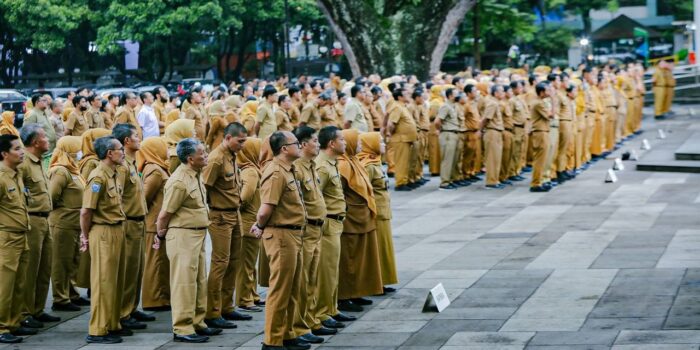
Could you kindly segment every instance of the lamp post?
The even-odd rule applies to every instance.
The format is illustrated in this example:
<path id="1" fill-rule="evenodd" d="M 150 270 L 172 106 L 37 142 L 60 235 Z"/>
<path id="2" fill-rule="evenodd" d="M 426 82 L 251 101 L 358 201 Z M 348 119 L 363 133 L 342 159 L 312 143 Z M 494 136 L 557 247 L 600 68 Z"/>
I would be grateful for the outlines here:
<path id="1" fill-rule="evenodd" d="M 582 37 L 579 41 L 580 46 L 582 47 L 581 51 L 585 62 L 588 63 L 589 59 L 589 54 L 590 40 L 586 37 Z"/>

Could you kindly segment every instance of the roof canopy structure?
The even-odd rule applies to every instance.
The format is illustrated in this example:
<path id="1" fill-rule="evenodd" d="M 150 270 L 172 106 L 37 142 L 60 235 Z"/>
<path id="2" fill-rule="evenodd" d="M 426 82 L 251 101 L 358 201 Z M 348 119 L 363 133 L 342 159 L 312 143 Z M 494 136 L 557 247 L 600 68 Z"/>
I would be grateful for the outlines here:
<path id="1" fill-rule="evenodd" d="M 629 17 L 623 14 L 617 17 L 593 32 L 591 36 L 592 40 L 599 41 L 625 39 L 630 39 L 635 37 L 634 32 L 634 28 L 640 28 L 644 30 L 648 33 L 649 38 L 656 38 L 660 37 L 660 33 L 650 28 L 645 26 Z"/>

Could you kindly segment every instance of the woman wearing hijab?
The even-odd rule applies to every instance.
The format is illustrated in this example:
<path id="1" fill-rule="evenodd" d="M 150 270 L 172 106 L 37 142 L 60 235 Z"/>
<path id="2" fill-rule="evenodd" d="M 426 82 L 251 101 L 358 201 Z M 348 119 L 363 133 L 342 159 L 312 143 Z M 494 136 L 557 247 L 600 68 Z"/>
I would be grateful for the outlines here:
<path id="1" fill-rule="evenodd" d="M 399 283 L 398 281 L 395 258 L 392 235 L 391 223 L 392 215 L 389 194 L 387 190 L 387 183 L 381 162 L 381 156 L 385 151 L 385 147 L 379 132 L 364 133 L 360 135 L 361 152 L 357 154 L 358 159 L 368 174 L 372 186 L 377 208 L 376 224 L 377 230 L 377 238 L 379 245 L 379 255 L 382 281 L 385 286 Z M 384 293 L 396 291 L 395 289 L 388 287 L 384 287 Z"/>
<path id="2" fill-rule="evenodd" d="M 346 150 L 344 155 L 338 157 L 338 166 L 347 207 L 346 217 L 343 223 L 343 232 L 341 236 L 341 251 L 339 268 L 338 307 L 340 311 L 362 311 L 361 305 L 370 305 L 372 300 L 361 298 L 365 296 L 374 295 L 383 293 L 375 219 L 377 215 L 377 209 L 372 186 L 368 175 L 357 157 L 359 131 L 352 129 L 342 130 L 346 143 Z"/>
<path id="3" fill-rule="evenodd" d="M 225 117 L 227 112 L 223 101 L 217 100 L 210 105 L 208 110 L 209 120 L 209 130 L 205 142 L 209 150 L 213 150 L 220 145 L 224 137 L 224 128 L 229 124 Z"/>
<path id="4" fill-rule="evenodd" d="M 153 242 L 156 234 L 156 220 L 163 203 L 165 182 L 169 179 L 168 145 L 163 137 L 151 137 L 141 142 L 141 148 L 137 154 L 137 169 L 142 175 L 144 183 L 144 193 L 148 210 L 146 217 L 146 235 L 145 242 Z M 169 274 L 170 268 L 165 245 L 161 245 L 160 250 L 153 249 L 152 244 L 146 244 L 142 288 L 142 305 L 144 310 L 155 311 L 161 311 L 170 310 L 170 283 Z"/>
<path id="5" fill-rule="evenodd" d="M 257 100 L 248 100 L 243 106 L 240 115 L 240 123 L 244 125 L 250 137 L 255 135 L 254 127 L 256 120 L 257 108 L 259 104 Z"/>
<path id="6" fill-rule="evenodd" d="M 166 127 L 164 136 L 168 146 L 169 168 L 169 173 L 172 174 L 180 164 L 180 162 L 177 156 L 176 149 L 177 143 L 183 139 L 195 137 L 195 122 L 191 119 L 178 119 Z"/>
<path id="7" fill-rule="evenodd" d="M 15 128 L 14 124 L 15 118 L 15 113 L 12 111 L 6 111 L 2 113 L 2 119 L 0 122 L 0 135 L 4 135 L 8 134 L 18 136 L 19 138 L 19 131 Z"/>
<path id="8" fill-rule="evenodd" d="M 270 276 L 269 263 L 267 256 L 264 249 L 264 245 L 261 244 L 260 247 L 261 251 L 260 252 L 258 264 L 258 281 L 259 285 L 265 287 L 269 287 L 269 280 Z M 266 137 L 262 142 L 260 147 L 259 158 L 259 167 L 262 173 L 267 165 L 272 161 L 274 157 L 271 146 L 270 141 L 270 137 Z"/>
<path id="9" fill-rule="evenodd" d="M 176 109 L 173 109 L 168 112 L 167 113 L 165 117 L 165 126 L 166 128 L 171 124 L 177 120 L 180 119 L 180 114 L 181 114 L 179 109 L 175 108 Z"/>
<path id="10" fill-rule="evenodd" d="M 237 154 L 236 161 L 240 170 L 241 186 L 240 196 L 241 200 L 240 210 L 242 239 L 240 264 L 236 284 L 236 305 L 243 310 L 256 312 L 263 311 L 255 305 L 261 300 L 257 292 L 257 281 L 256 264 L 260 250 L 260 240 L 249 232 L 256 219 L 257 212 L 261 204 L 260 197 L 260 187 L 261 171 L 259 165 L 259 156 L 262 143 L 260 139 L 248 138 L 243 145 L 242 149 Z"/>
<path id="11" fill-rule="evenodd" d="M 77 161 L 78 155 L 81 150 L 81 137 L 73 136 L 65 136 L 59 139 L 50 160 L 48 177 L 50 181 L 48 185 L 53 204 L 53 209 L 50 213 L 48 220 L 51 234 L 53 251 L 51 267 L 51 276 L 53 300 L 53 309 L 59 311 L 79 311 L 81 306 L 88 306 L 90 302 L 80 297 L 74 282 L 78 271 L 80 260 L 79 244 L 80 228 L 80 212 L 82 205 L 82 197 L 85 184 L 80 176 Z"/>

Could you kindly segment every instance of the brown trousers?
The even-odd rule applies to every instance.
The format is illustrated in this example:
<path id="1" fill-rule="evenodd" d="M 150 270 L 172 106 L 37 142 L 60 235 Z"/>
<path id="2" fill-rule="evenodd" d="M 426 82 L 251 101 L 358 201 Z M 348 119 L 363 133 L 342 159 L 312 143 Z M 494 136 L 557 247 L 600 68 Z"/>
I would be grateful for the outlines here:
<path id="1" fill-rule="evenodd" d="M 141 293 L 141 282 L 143 278 L 144 264 L 144 247 L 145 225 L 145 221 L 137 221 L 127 220 L 124 225 L 125 231 L 125 277 L 121 310 L 121 319 L 129 318 L 139 305 Z"/>
<path id="2" fill-rule="evenodd" d="M 441 167 L 441 153 L 439 137 L 440 133 L 435 128 L 434 124 L 431 123 L 430 132 L 429 130 L 427 142 L 428 151 L 429 169 L 431 175 L 435 175 L 440 173 Z"/>
<path id="3" fill-rule="evenodd" d="M 142 307 L 147 308 L 166 306 L 170 306 L 170 263 L 167 256 L 167 245 L 162 243 L 158 250 L 153 249 L 152 244 L 156 234 L 155 232 L 147 232 L 145 240 L 145 248 L 144 271 L 142 281 Z"/>
<path id="4" fill-rule="evenodd" d="M 236 272 L 240 254 L 241 241 L 240 220 L 238 211 L 225 211 L 211 210 L 209 214 L 210 218 L 209 234 L 212 242 L 211 264 L 207 286 L 207 319 L 220 318 L 221 314 L 234 311 L 233 298 L 236 279 Z"/>
<path id="5" fill-rule="evenodd" d="M 23 291 L 21 288 L 21 278 L 26 272 L 28 258 L 29 258 L 26 232 L 19 233 L 0 231 L 0 282 L 0 322 L 0 334 L 8 333 L 19 328 L 22 316 L 22 309 L 24 306 L 24 300 Z"/>
<path id="6" fill-rule="evenodd" d="M 510 164 L 513 146 L 513 134 L 510 130 L 505 130 L 501 133 L 502 135 L 502 145 L 501 163 L 499 179 L 501 182 L 506 180 L 510 176 L 509 172 L 510 168 Z"/>
<path id="7" fill-rule="evenodd" d="M 486 129 L 483 139 L 485 151 L 484 155 L 486 164 L 486 185 L 493 185 L 499 183 L 500 170 L 501 166 L 501 161 L 503 146 L 503 137 L 500 131 L 492 129 Z"/>
<path id="8" fill-rule="evenodd" d="M 531 183 L 531 187 L 537 187 L 542 185 L 544 174 L 543 174 L 545 166 L 549 144 L 549 132 L 543 131 L 533 131 L 530 135 L 530 139 L 532 143 L 533 163 L 533 167 Z"/>
<path id="9" fill-rule="evenodd" d="M 479 133 L 475 131 L 470 131 L 465 134 L 464 146 L 462 154 L 462 162 L 461 162 L 463 174 L 467 177 L 475 176 L 479 171 L 480 165 L 477 164 L 477 157 L 481 152 L 481 137 Z"/>
<path id="10" fill-rule="evenodd" d="M 241 230 L 242 234 L 240 263 L 238 265 L 238 269 L 236 281 L 236 300 L 235 305 L 240 306 L 253 306 L 255 301 L 260 300 L 257 290 L 257 278 L 256 263 L 261 252 L 260 245 L 261 247 L 260 239 L 248 235 L 252 226 L 256 221 L 255 216 L 245 213 L 241 213 Z"/>
<path id="11" fill-rule="evenodd" d="M 173 333 L 180 335 L 194 334 L 196 330 L 207 328 L 204 322 L 207 304 L 207 287 L 205 253 L 204 245 L 206 234 L 206 230 L 200 230 L 173 228 L 169 228 L 166 237 L 167 254 L 170 261 L 170 274 L 172 317 Z"/>
<path id="12" fill-rule="evenodd" d="M 52 294 L 54 304 L 65 304 L 80 297 L 79 293 L 76 289 L 75 280 L 78 270 L 80 260 L 79 241 L 80 229 L 70 229 L 51 226 L 51 231 L 53 247 L 51 270 Z"/>
<path id="13" fill-rule="evenodd" d="M 300 286 L 299 291 L 299 299 L 298 308 L 294 315 L 294 321 L 293 325 L 294 333 L 297 337 L 309 333 L 314 325 L 320 323 L 315 318 L 315 314 L 318 290 L 318 281 L 320 258 L 322 230 L 320 226 L 306 224 L 304 232 L 302 246 L 302 269 Z"/>
<path id="14" fill-rule="evenodd" d="M 567 170 L 568 166 L 571 147 L 575 140 L 574 135 L 574 125 L 572 121 L 566 120 L 560 120 L 559 129 L 559 137 L 557 159 L 556 163 L 557 165 L 557 171 L 560 172 Z"/>
<path id="15" fill-rule="evenodd" d="M 332 316 L 337 315 L 339 311 L 337 309 L 338 291 L 339 268 L 341 245 L 341 236 L 343 228 L 343 222 L 338 220 L 328 218 L 324 222 L 322 229 L 321 248 L 321 254 L 318 275 L 317 301 L 315 311 L 315 320 L 316 324 L 311 325 L 312 329 L 317 329 L 321 326 L 320 322 L 326 320 Z"/>
<path id="16" fill-rule="evenodd" d="M 90 274 L 91 302 L 90 308 L 89 335 L 98 336 L 104 336 L 110 331 L 115 331 L 121 329 L 120 320 L 120 314 L 124 287 L 126 262 L 124 224 L 114 225 L 103 225 L 93 224 L 88 235 L 91 260 Z"/>
<path id="17" fill-rule="evenodd" d="M 521 168 L 521 164 L 523 157 L 523 143 L 524 139 L 525 131 L 524 127 L 518 127 L 514 127 L 514 131 L 512 139 L 512 147 L 510 159 L 508 167 L 508 177 L 519 175 Z"/>

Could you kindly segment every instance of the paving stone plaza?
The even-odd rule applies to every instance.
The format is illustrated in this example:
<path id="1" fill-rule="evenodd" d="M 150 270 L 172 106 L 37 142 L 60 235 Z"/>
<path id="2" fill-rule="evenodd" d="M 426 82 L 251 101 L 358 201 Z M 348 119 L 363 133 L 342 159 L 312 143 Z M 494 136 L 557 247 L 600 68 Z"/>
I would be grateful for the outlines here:
<path id="1" fill-rule="evenodd" d="M 643 162 L 646 152 L 639 149 L 645 137 L 654 150 L 672 151 L 700 130 L 700 108 L 691 116 L 692 106 L 675 106 L 676 118 L 666 121 L 645 120 L 645 132 L 581 175 L 548 193 L 529 193 L 527 181 L 499 190 L 486 190 L 481 183 L 451 191 L 437 191 L 438 179 L 414 192 L 392 192 L 394 242 L 401 283 L 395 294 L 379 298 L 349 326 L 315 349 L 395 349 L 418 350 L 451 349 L 694 349 L 700 348 L 700 174 L 636 171 L 634 161 L 625 161 L 616 183 L 604 183 L 606 172 L 623 151 L 635 149 Z M 169 312 L 157 312 L 158 320 L 113 348 L 140 349 L 261 349 L 263 313 L 255 313 L 253 321 L 237 322 L 238 329 L 227 330 L 204 345 L 173 344 Z M 112 349 L 103 345 L 85 345 L 88 313 L 59 313 L 65 320 L 16 345 L 5 346 L 0 349 Z M 452 303 L 442 313 L 421 313 L 429 289 L 442 282 Z M 658 128 L 665 130 L 666 139 L 658 139 Z"/>

